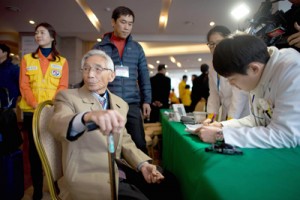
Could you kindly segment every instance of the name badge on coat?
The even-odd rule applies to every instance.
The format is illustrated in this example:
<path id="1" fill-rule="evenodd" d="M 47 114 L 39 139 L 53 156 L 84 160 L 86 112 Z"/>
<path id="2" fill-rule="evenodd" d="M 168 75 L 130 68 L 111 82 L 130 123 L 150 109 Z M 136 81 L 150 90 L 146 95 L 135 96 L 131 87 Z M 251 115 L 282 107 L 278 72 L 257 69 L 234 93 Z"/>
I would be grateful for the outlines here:
<path id="1" fill-rule="evenodd" d="M 129 78 L 129 68 L 130 67 L 121 65 L 117 65 L 116 64 L 115 69 L 116 76 Z"/>

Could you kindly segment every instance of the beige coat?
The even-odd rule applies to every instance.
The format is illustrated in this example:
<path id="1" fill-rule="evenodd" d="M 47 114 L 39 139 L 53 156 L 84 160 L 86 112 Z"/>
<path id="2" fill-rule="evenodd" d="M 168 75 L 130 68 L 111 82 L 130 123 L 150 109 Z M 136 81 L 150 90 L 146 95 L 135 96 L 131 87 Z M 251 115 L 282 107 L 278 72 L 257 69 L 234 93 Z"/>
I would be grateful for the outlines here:
<path id="1" fill-rule="evenodd" d="M 55 113 L 49 125 L 49 128 L 54 136 L 62 142 L 63 160 L 63 171 L 65 180 L 72 199 L 85 200 L 94 200 L 99 199 L 103 200 L 110 199 L 111 195 L 108 159 L 107 136 L 105 136 L 98 130 L 86 132 L 74 141 L 67 141 L 66 136 L 70 122 L 76 114 L 83 112 L 93 111 L 102 109 L 101 105 L 97 99 L 84 87 L 77 89 L 64 90 L 57 94 L 54 105 L 55 105 Z M 116 152 L 116 157 L 120 158 L 122 152 L 122 156 L 132 168 L 137 169 L 138 164 L 144 161 L 151 160 L 151 158 L 146 155 L 136 147 L 130 136 L 124 128 L 121 134 L 115 134 L 114 137 Z M 125 118 L 127 117 L 128 107 L 127 103 L 117 96 L 109 92 L 110 108 L 116 110 Z M 118 179 L 118 172 L 117 166 L 115 164 L 116 174 L 116 179 Z M 118 187 L 118 180 L 117 181 L 117 189 Z"/>

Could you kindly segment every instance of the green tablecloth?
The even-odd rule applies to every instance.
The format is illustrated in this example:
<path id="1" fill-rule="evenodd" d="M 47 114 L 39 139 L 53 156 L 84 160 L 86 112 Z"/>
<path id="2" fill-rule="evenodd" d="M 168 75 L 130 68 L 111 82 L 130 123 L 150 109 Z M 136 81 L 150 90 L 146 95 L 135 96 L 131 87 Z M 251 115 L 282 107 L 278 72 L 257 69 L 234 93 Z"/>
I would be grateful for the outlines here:
<path id="1" fill-rule="evenodd" d="M 175 174 L 180 182 L 185 200 L 210 200 L 217 199 L 240 200 L 261 200 L 259 199 L 268 200 L 300 200 L 300 147 L 289 149 L 242 149 L 245 154 L 241 156 L 235 155 L 224 155 L 205 152 L 204 148 L 210 145 L 200 142 L 199 138 L 184 131 L 185 127 L 182 123 L 168 121 L 167 117 L 162 114 L 163 110 L 161 111 L 162 119 L 163 147 L 163 166 Z"/>

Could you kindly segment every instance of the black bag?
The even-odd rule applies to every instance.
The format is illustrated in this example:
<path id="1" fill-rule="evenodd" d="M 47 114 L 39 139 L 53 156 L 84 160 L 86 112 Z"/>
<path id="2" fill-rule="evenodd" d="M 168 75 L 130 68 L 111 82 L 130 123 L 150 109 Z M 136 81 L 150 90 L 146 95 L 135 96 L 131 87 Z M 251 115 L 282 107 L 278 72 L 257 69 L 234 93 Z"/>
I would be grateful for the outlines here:
<path id="1" fill-rule="evenodd" d="M 23 154 L 21 150 L 18 150 L 14 152 L 7 155 L 0 156 L 0 197 L 1 199 L 18 200 L 22 199 L 22 198 L 24 194 L 24 177 L 23 158 Z"/>
<path id="2" fill-rule="evenodd" d="M 10 107 L 8 91 L 6 88 L 0 88 L 1 97 L 6 96 L 7 98 L 7 102 L 1 102 L 1 105 L 8 105 L 8 107 L 0 107 L 0 156 L 2 155 L 6 155 L 10 153 L 15 152 L 20 146 L 23 142 L 23 141 L 20 130 L 18 126 L 17 118 L 16 114 L 13 109 L 13 108 Z"/>

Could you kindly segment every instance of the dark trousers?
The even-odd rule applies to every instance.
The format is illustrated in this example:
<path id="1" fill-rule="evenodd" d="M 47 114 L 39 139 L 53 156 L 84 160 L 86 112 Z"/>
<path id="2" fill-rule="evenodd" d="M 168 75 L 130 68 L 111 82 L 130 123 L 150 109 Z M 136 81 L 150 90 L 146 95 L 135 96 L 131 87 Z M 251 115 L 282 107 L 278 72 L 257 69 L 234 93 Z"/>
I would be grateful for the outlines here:
<path id="1" fill-rule="evenodd" d="M 121 200 L 149 200 L 136 186 L 129 183 L 123 180 L 119 182 L 119 186 L 118 199 Z"/>
<path id="2" fill-rule="evenodd" d="M 137 147 L 145 153 L 148 154 L 146 146 L 145 135 L 143 124 L 143 121 L 140 106 L 137 102 L 136 104 L 129 104 L 129 110 L 127 116 L 127 122 L 125 126 L 127 130 L 127 132 L 131 135 L 132 139 L 135 143 Z"/>
<path id="3" fill-rule="evenodd" d="M 34 199 L 41 199 L 43 192 L 42 193 L 43 187 L 43 171 L 41 161 L 37 151 L 36 148 L 33 137 L 32 129 L 32 125 L 33 113 L 24 113 L 24 117 L 23 122 L 24 127 L 27 132 L 29 141 L 29 152 L 30 170 L 31 176 L 34 189 Z"/>
<path id="4" fill-rule="evenodd" d="M 146 199 L 153 200 L 160 200 L 171 199 L 182 200 L 182 196 L 180 188 L 179 183 L 176 178 L 173 174 L 165 170 L 163 170 L 158 166 L 165 178 L 161 183 L 150 184 L 146 182 L 141 172 L 137 172 L 130 168 L 122 168 L 126 175 L 126 179 L 120 182 L 119 189 L 119 199 L 122 200 L 133 199 L 142 200 Z"/>
<path id="5" fill-rule="evenodd" d="M 164 104 L 164 106 L 160 107 L 155 106 L 151 105 L 151 109 L 150 120 L 149 122 L 151 123 L 160 122 L 160 109 L 167 109 L 169 108 L 169 104 Z"/>

